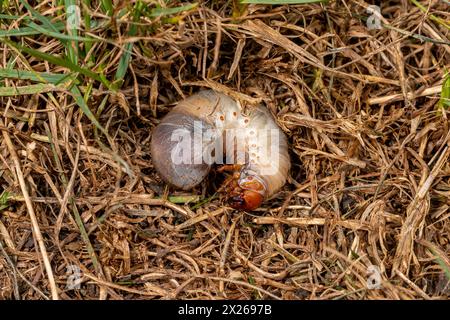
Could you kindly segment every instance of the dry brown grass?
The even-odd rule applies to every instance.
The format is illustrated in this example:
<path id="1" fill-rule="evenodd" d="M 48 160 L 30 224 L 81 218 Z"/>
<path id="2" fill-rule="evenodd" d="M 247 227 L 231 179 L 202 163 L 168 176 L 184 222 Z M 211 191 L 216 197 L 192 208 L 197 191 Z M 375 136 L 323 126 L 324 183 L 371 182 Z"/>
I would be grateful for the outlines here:
<path id="1" fill-rule="evenodd" d="M 8 198 L 0 213 L 0 299 L 11 299 L 133 299 L 448 299 L 450 292 L 449 277 L 450 263 L 450 148 L 449 111 L 437 108 L 445 70 L 450 67 L 449 29 L 432 19 L 430 15 L 449 21 L 449 6 L 443 1 L 421 1 L 427 8 L 426 14 L 410 1 L 383 1 L 382 11 L 386 26 L 380 30 L 368 30 L 363 19 L 368 2 L 343 0 L 324 5 L 254 6 L 238 9 L 225 1 L 203 2 L 198 8 L 182 14 L 177 23 L 142 17 L 137 37 L 127 38 L 129 16 L 90 33 L 105 40 L 92 44 L 93 65 L 81 59 L 79 64 L 97 70 L 101 63 L 106 78 L 113 79 L 125 41 L 135 41 L 131 63 L 120 90 L 114 93 L 98 82 L 81 76 L 80 89 L 88 96 L 88 105 L 110 136 L 103 136 L 75 103 L 68 90 L 55 88 L 38 94 L 0 97 L 0 193 L 6 190 Z M 204 86 L 229 93 L 249 104 L 262 102 L 277 116 L 278 122 L 289 137 L 293 167 L 286 187 L 251 215 L 229 209 L 220 198 L 210 199 L 222 179 L 213 173 L 202 186 L 186 194 L 164 187 L 153 168 L 149 148 L 151 130 L 176 102 Z M 65 69 L 24 53 L 20 54 L 4 43 L 0 43 L 0 66 L 4 68 L 15 59 L 15 69 L 61 73 Z M 65 53 L 59 40 L 43 35 L 14 38 L 18 42 L 55 56 Z M 80 290 L 66 289 L 71 264 L 79 267 L 84 275 Z M 381 269 L 381 289 L 368 289 L 366 284 L 371 264 Z M 61 19 L 48 0 L 35 8 L 49 18 Z M 30 85 L 28 80 L 2 79 L 0 86 L 15 87 Z M 172 203 L 166 196 L 192 196 L 197 203 Z M 105 19 L 98 8 L 89 13 L 96 19 Z M 20 15 L 26 13 L 16 9 L 13 0 L 9 9 Z M 11 30 L 20 25 L 20 20 L 9 21 Z"/>

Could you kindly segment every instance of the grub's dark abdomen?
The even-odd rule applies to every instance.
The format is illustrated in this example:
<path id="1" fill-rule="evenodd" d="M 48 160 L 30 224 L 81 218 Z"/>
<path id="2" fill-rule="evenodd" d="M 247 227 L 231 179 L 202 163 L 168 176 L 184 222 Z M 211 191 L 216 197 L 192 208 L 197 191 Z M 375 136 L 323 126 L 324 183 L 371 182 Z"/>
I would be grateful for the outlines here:
<path id="1" fill-rule="evenodd" d="M 191 115 L 180 112 L 170 113 L 164 117 L 160 124 L 154 130 L 152 136 L 151 147 L 152 161 L 156 170 L 163 179 L 176 187 L 184 190 L 188 190 L 199 184 L 207 175 L 210 169 L 210 165 L 203 163 L 195 163 L 194 154 L 194 126 L 202 123 L 202 130 L 206 130 L 211 127 Z M 190 140 L 190 148 L 191 152 L 186 156 L 185 152 L 190 150 L 181 150 L 182 146 L 186 147 L 186 142 Z M 184 134 L 184 139 L 188 139 L 183 142 L 180 140 Z"/>

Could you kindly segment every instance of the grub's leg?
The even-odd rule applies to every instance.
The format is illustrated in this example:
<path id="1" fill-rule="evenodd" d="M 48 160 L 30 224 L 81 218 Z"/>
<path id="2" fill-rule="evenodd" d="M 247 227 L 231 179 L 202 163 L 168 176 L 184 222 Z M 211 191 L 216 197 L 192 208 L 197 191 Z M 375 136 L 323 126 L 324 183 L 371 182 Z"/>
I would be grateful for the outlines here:
<path id="1" fill-rule="evenodd" d="M 242 165 L 234 164 L 225 164 L 218 168 L 217 171 L 218 172 L 222 173 L 223 172 L 227 172 L 240 171 Z"/>
<path id="2" fill-rule="evenodd" d="M 234 189 L 234 188 L 237 183 L 237 181 L 234 175 L 231 175 L 226 178 L 217 191 L 218 192 L 228 193 L 230 190 Z"/>

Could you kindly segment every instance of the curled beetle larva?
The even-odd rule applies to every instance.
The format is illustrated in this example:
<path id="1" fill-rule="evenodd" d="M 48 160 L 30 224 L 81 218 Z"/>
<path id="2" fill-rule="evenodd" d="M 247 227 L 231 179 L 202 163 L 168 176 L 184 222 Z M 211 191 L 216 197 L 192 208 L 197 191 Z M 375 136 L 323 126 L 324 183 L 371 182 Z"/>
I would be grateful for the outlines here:
<path id="1" fill-rule="evenodd" d="M 225 164 L 220 170 L 234 171 L 231 178 L 227 179 L 221 188 L 233 208 L 250 211 L 259 207 L 264 200 L 274 194 L 285 184 L 290 166 L 290 161 L 286 136 L 278 126 L 268 110 L 262 106 L 253 109 L 249 115 L 244 115 L 238 102 L 226 95 L 210 90 L 204 90 L 178 103 L 162 120 L 153 131 L 151 145 L 152 161 L 158 173 L 166 182 L 180 189 L 188 190 L 199 184 L 207 175 L 213 163 Z"/>

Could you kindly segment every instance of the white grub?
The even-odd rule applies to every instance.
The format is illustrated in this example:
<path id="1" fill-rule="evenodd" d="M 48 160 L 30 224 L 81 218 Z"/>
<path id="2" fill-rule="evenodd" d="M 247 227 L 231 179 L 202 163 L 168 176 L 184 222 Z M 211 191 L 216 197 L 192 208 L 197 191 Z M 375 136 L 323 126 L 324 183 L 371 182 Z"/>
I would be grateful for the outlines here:
<path id="1" fill-rule="evenodd" d="M 209 171 L 212 163 L 223 164 L 225 155 L 225 164 L 242 164 L 238 183 L 241 185 L 249 179 L 255 178 L 264 185 L 263 197 L 268 197 L 275 193 L 285 184 L 290 166 L 290 161 L 286 136 L 278 126 L 269 111 L 264 106 L 258 106 L 247 116 L 242 114 L 240 104 L 228 96 L 211 90 L 204 90 L 182 101 L 169 112 L 154 130 L 151 149 L 154 166 L 162 178 L 167 182 L 179 188 L 187 190 L 193 188 L 203 180 Z M 186 134 L 185 139 L 182 143 L 179 139 L 172 139 L 174 131 L 183 129 Z M 173 158 L 180 156 L 180 148 L 181 142 L 186 149 L 182 161 Z M 199 163 L 198 158 L 204 159 Z"/>

